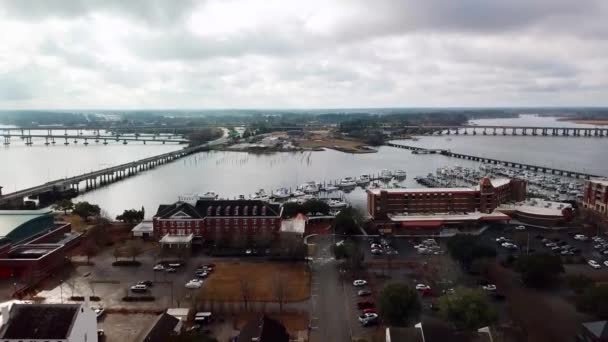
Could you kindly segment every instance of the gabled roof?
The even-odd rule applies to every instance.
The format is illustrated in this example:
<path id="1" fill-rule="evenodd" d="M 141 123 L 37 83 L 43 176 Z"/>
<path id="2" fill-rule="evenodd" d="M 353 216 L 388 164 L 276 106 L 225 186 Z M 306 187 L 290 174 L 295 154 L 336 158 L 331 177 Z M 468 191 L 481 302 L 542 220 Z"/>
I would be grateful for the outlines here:
<path id="1" fill-rule="evenodd" d="M 249 342 L 253 341 L 262 342 L 289 342 L 289 335 L 284 326 L 279 322 L 264 315 L 256 319 L 249 321 L 241 330 L 240 334 L 238 335 L 237 342 Z"/>
<path id="2" fill-rule="evenodd" d="M 164 314 L 159 315 L 155 321 L 141 341 L 144 342 L 165 342 L 168 338 L 176 333 L 176 328 L 178 324 L 182 325 L 181 324 L 180 320 L 173 316 L 166 313 L 162 313 Z M 177 329 L 181 328 L 181 326 Z"/>
<path id="3" fill-rule="evenodd" d="M 0 333 L 0 339 L 21 339 L 25 340 L 36 339 L 64 339 L 68 337 L 81 305 L 79 304 L 14 304 L 11 308 L 9 316 L 9 320 Z"/>
<path id="4" fill-rule="evenodd" d="M 172 216 L 181 212 L 193 218 L 202 218 L 198 211 L 191 204 L 184 202 L 177 202 L 171 205 L 160 205 L 155 216 L 165 218 L 173 217 Z"/>
<path id="5" fill-rule="evenodd" d="M 273 204 L 258 200 L 199 200 L 194 206 L 185 202 L 179 202 L 169 205 L 160 205 L 155 216 L 161 218 L 166 218 L 177 217 L 187 215 L 193 218 L 203 218 L 207 216 L 216 216 L 218 207 L 220 208 L 220 214 L 218 216 L 280 216 L 281 208 L 279 204 Z M 230 209 L 229 215 L 225 213 L 227 209 Z M 238 215 L 235 215 L 235 211 L 238 207 Z M 257 214 L 253 215 L 254 209 Z"/>
<path id="6" fill-rule="evenodd" d="M 597 321 L 593 322 L 589 322 L 585 323 L 582 324 L 585 329 L 591 333 L 594 337 L 599 338 L 608 338 L 608 321 Z"/>

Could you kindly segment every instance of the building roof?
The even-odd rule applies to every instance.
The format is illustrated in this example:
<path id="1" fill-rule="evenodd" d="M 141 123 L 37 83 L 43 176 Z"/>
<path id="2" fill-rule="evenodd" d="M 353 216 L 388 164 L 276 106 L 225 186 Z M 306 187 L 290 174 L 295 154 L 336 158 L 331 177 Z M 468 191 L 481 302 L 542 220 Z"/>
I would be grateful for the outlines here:
<path id="1" fill-rule="evenodd" d="M 181 330 L 181 321 L 175 317 L 166 313 L 162 313 L 164 314 L 159 315 L 147 332 L 147 334 L 140 340 L 143 342 L 163 342 L 167 341 L 168 337 L 177 333 Z"/>
<path id="2" fill-rule="evenodd" d="M 490 213 L 484 213 L 476 211 L 477 212 L 461 213 L 443 213 L 421 214 L 389 214 L 389 220 L 397 222 L 428 222 L 438 221 L 442 222 L 459 221 L 496 220 L 510 220 L 510 216 L 497 211 Z"/>
<path id="3" fill-rule="evenodd" d="M 223 217 L 228 216 L 232 217 L 257 216 L 264 217 L 273 216 L 280 217 L 281 209 L 280 205 L 259 200 L 198 200 L 195 205 L 184 202 L 179 202 L 169 205 L 160 205 L 155 216 L 161 218 L 203 218 L 209 216 L 216 216 Z"/>
<path id="4" fill-rule="evenodd" d="M 4 326 L 0 334 L 0 339 L 64 339 L 68 337 L 81 305 L 79 304 L 13 304 L 10 310 L 8 323 Z"/>
<path id="5" fill-rule="evenodd" d="M 595 337 L 598 338 L 608 338 L 608 321 L 597 321 L 593 322 L 587 322 L 582 324 L 583 327 Z"/>
<path id="6" fill-rule="evenodd" d="M 529 214 L 541 216 L 559 217 L 563 217 L 563 210 L 568 208 L 572 208 L 572 204 L 560 202 L 547 201 L 540 199 L 535 198 L 525 202 L 521 202 L 513 204 L 504 204 L 499 206 L 497 210 L 506 212 L 515 210 L 516 211 L 525 214 Z"/>
<path id="7" fill-rule="evenodd" d="M 149 233 L 153 232 L 153 221 L 147 220 L 145 220 L 136 225 L 131 231 L 134 232 L 142 232 L 144 233 L 149 232 Z"/>
<path id="8" fill-rule="evenodd" d="M 53 219 L 51 210 L 0 210 L 0 238 L 5 237 L 16 241 L 30 237 L 27 235 L 33 235 L 44 229 L 50 228 Z M 28 223 L 41 220 L 47 221 L 43 224 L 39 224 L 39 229 L 32 230 L 31 234 L 28 234 L 27 229 L 19 229 L 28 225 Z"/>
<path id="9" fill-rule="evenodd" d="M 368 189 L 367 192 L 376 195 L 380 195 L 381 191 L 385 191 L 388 193 L 404 194 L 413 193 L 447 193 L 466 192 L 468 193 L 478 191 L 473 188 L 466 188 L 462 187 L 460 188 L 412 188 L 414 189 L 408 188 L 372 189 Z"/>
<path id="10" fill-rule="evenodd" d="M 284 326 L 279 322 L 264 315 L 259 318 L 250 321 L 242 328 L 240 333 L 237 338 L 237 342 L 250 342 L 254 341 L 259 342 L 289 342 L 289 335 Z"/>

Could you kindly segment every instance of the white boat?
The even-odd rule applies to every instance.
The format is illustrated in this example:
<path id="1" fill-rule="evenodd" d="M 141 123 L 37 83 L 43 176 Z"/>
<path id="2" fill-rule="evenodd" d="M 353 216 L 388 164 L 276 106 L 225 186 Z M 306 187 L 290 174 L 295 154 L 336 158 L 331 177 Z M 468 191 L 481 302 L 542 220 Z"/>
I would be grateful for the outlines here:
<path id="1" fill-rule="evenodd" d="M 324 191 L 330 192 L 339 190 L 339 187 L 338 187 L 334 185 L 329 184 L 323 187 Z"/>
<path id="2" fill-rule="evenodd" d="M 356 186 L 357 185 L 355 179 L 352 177 L 346 177 L 342 179 L 339 184 L 339 187 L 343 189 L 346 188 L 352 188 Z"/>
<path id="3" fill-rule="evenodd" d="M 269 200 L 270 197 L 266 193 L 264 189 L 259 189 L 255 194 L 251 195 L 250 196 L 251 199 L 256 200 L 261 200 L 265 201 Z"/>
<path id="4" fill-rule="evenodd" d="M 272 192 L 272 196 L 277 199 L 285 199 L 290 197 L 291 195 L 288 189 L 286 188 L 280 188 Z"/>
<path id="5" fill-rule="evenodd" d="M 178 196 L 178 200 L 181 202 L 194 203 L 199 200 L 214 200 L 218 198 L 218 194 L 214 192 L 210 191 L 212 192 L 207 192 L 203 194 L 194 194 L 182 195 Z"/>
<path id="6" fill-rule="evenodd" d="M 382 187 L 378 182 L 373 182 L 366 188 L 369 189 L 378 189 Z"/>
<path id="7" fill-rule="evenodd" d="M 394 177 L 398 179 L 402 179 L 406 178 L 407 174 L 404 170 L 396 170 L 394 173 Z"/>
<path id="8" fill-rule="evenodd" d="M 347 203 L 343 201 L 334 199 L 330 199 L 325 202 L 328 204 L 331 209 L 338 209 L 345 208 L 347 205 Z"/>
<path id="9" fill-rule="evenodd" d="M 370 183 L 371 179 L 372 178 L 368 175 L 366 174 L 362 174 L 356 181 L 357 185 L 362 186 L 367 184 Z"/>
<path id="10" fill-rule="evenodd" d="M 292 194 L 292 196 L 296 197 L 300 197 L 306 195 L 306 193 L 300 190 L 295 190 Z"/>
<path id="11" fill-rule="evenodd" d="M 298 187 L 298 190 L 302 191 L 308 194 L 312 194 L 320 192 L 319 191 L 319 186 L 316 182 L 312 181 L 303 184 Z"/>
<path id="12" fill-rule="evenodd" d="M 393 176 L 390 170 L 385 169 L 381 171 L 380 175 L 380 179 L 384 180 L 388 180 L 392 179 Z"/>

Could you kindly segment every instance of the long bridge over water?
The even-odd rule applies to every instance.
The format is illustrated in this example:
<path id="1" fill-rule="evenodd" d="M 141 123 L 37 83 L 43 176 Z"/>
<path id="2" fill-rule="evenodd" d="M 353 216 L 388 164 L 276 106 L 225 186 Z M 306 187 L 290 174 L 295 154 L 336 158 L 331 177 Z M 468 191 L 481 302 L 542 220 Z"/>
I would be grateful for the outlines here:
<path id="1" fill-rule="evenodd" d="M 450 150 L 444 149 L 429 149 L 408 145 L 389 143 L 384 144 L 392 147 L 410 150 L 414 153 L 421 154 L 440 154 L 445 156 L 485 163 L 501 165 L 509 167 L 529 170 L 559 175 L 576 178 L 589 179 L 601 176 L 582 172 L 573 171 L 549 167 L 518 162 L 501 160 L 492 158 L 476 156 L 467 154 L 451 152 Z"/>
<path id="2" fill-rule="evenodd" d="M 105 145 L 107 145 L 109 141 L 122 141 L 123 144 L 127 144 L 130 141 L 139 141 L 144 143 L 149 142 L 174 143 L 184 144 L 189 142 L 189 140 L 178 136 L 176 137 L 169 135 L 145 135 L 139 134 L 135 135 L 131 134 L 126 134 L 104 135 L 98 134 L 94 135 L 88 134 L 65 134 L 61 135 L 51 134 L 35 134 L 27 133 L 24 135 L 20 134 L 4 133 L 2 135 L 4 139 L 3 145 L 11 145 L 11 138 L 18 138 L 25 141 L 26 145 L 34 145 L 34 138 L 39 138 L 45 140 L 44 144 L 47 145 L 55 144 L 59 141 L 65 145 L 69 145 L 71 140 L 74 143 L 78 143 L 79 140 L 83 140 L 83 144 L 87 145 L 91 142 L 101 142 Z"/>
<path id="3" fill-rule="evenodd" d="M 83 191 L 85 192 L 120 180 L 135 175 L 141 171 L 148 170 L 195 153 L 205 150 L 210 146 L 223 143 L 225 140 L 225 136 L 210 143 L 166 153 L 159 155 L 87 173 L 75 176 L 48 182 L 44 184 L 6 194 L 2 194 L 2 188 L 0 185 L 0 206 L 14 206 L 18 207 L 22 205 L 25 198 L 36 196 L 44 193 L 55 192 L 61 192 L 72 189 L 79 193 L 80 185 L 84 186 Z"/>
<path id="4" fill-rule="evenodd" d="M 507 136 L 559 136 L 582 137 L 608 137 L 608 127 L 554 127 L 532 126 L 503 126 L 491 125 L 493 126 L 479 125 L 447 126 L 437 125 L 426 126 L 401 126 L 406 132 L 414 134 L 419 133 L 431 133 L 441 135 L 489 135 L 494 136 L 498 135 Z"/>

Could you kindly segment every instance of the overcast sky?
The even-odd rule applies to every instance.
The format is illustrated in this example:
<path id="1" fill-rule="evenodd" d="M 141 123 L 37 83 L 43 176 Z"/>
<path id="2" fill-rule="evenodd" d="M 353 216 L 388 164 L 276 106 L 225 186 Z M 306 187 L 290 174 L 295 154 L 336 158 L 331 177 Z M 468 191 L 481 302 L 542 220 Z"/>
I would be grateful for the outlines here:
<path id="1" fill-rule="evenodd" d="M 29 108 L 275 108 L 493 106 L 608 105 L 608 0 L 602 0 L 267 0 L 0 0 L 0 109 Z"/>

